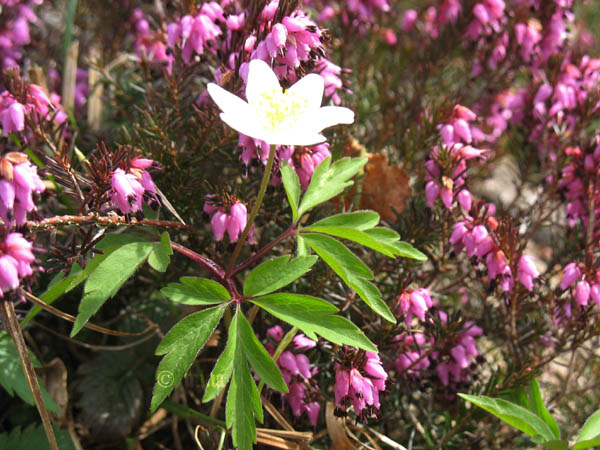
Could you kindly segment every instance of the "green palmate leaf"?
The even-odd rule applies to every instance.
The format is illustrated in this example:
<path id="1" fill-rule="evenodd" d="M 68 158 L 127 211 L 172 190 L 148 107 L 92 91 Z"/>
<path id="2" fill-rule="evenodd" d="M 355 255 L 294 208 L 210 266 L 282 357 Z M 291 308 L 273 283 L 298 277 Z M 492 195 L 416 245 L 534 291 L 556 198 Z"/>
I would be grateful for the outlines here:
<path id="1" fill-rule="evenodd" d="M 298 176 L 294 170 L 284 161 L 280 170 L 285 191 L 292 211 L 293 221 L 295 222 L 298 218 L 298 206 L 300 194 L 300 184 Z"/>
<path id="2" fill-rule="evenodd" d="M 367 158 L 344 158 L 331 165 L 331 158 L 327 158 L 318 165 L 314 172 L 309 185 L 304 195 L 298 211 L 298 216 L 302 216 L 306 212 L 312 208 L 330 199 L 339 194 L 347 187 L 354 183 L 349 179 L 356 175 L 367 162 Z"/>
<path id="3" fill-rule="evenodd" d="M 308 256 L 298 257 L 290 261 L 290 255 L 275 258 L 265 262 L 256 267 L 245 279 L 243 288 L 244 296 L 248 297 L 261 295 L 273 292 L 291 283 L 310 270 L 317 260 L 317 256 Z"/>
<path id="4" fill-rule="evenodd" d="M 555 420 L 548 411 L 545 406 L 541 394 L 538 383 L 536 379 L 532 379 L 529 386 L 529 391 L 530 409 L 540 417 L 549 426 L 553 433 L 555 439 L 560 440 L 560 431 L 558 425 Z"/>
<path id="5" fill-rule="evenodd" d="M 514 403 L 501 399 L 497 399 L 485 396 L 476 396 L 464 394 L 457 394 L 462 398 L 474 404 L 491 413 L 505 422 L 532 437 L 534 441 L 540 443 L 555 440 L 555 438 L 552 430 L 542 419 L 532 412 Z"/>
<path id="6" fill-rule="evenodd" d="M 373 344 L 356 325 L 341 316 L 333 315 L 339 310 L 326 301 L 315 297 L 286 293 L 270 294 L 251 301 L 276 317 L 300 329 L 311 339 L 318 340 L 317 334 L 338 345 L 348 345 L 358 347 L 367 351 L 377 352 L 377 348 Z"/>
<path id="7" fill-rule="evenodd" d="M 225 348 L 214 367 L 206 386 L 205 393 L 202 400 L 203 402 L 207 402 L 213 399 L 225 388 L 231 377 L 233 369 L 233 360 L 235 352 L 237 339 L 237 318 L 235 322 L 232 321 L 229 328 L 228 340 Z"/>
<path id="8" fill-rule="evenodd" d="M 11 396 L 17 395 L 25 402 L 30 405 L 34 405 L 34 399 L 30 388 L 22 368 L 21 361 L 13 341 L 6 331 L 0 331 L 0 384 L 7 392 Z M 60 413 L 59 409 L 46 390 L 40 381 L 40 386 L 44 403 L 49 410 L 55 413 Z M 41 367 L 41 365 L 33 353 L 29 352 L 32 363 L 35 368 Z"/>
<path id="9" fill-rule="evenodd" d="M 244 316 L 240 315 L 238 322 L 238 333 L 247 359 L 256 373 L 267 385 L 276 390 L 287 393 L 289 391 L 280 371 L 273 360 L 256 337 L 250 325 Z"/>
<path id="10" fill-rule="evenodd" d="M 103 260 L 89 275 L 84 288 L 84 294 L 78 309 L 78 314 L 71 333 L 71 337 L 75 336 L 106 301 L 117 293 L 119 289 L 133 274 L 146 259 L 157 244 L 149 242 L 135 242 L 126 245 L 116 250 Z"/>
<path id="11" fill-rule="evenodd" d="M 223 303 L 229 301 L 231 297 L 227 290 L 220 284 L 214 281 L 208 279 L 196 277 L 183 277 L 180 279 L 181 283 L 171 283 L 161 290 L 162 293 L 173 301 L 188 305 L 203 305 Z"/>
<path id="12" fill-rule="evenodd" d="M 336 226 L 348 227 L 363 231 L 369 229 L 376 227 L 379 222 L 380 218 L 379 214 L 373 211 L 367 210 L 356 211 L 334 215 L 323 219 L 312 224 L 310 227 L 327 227 Z M 393 233 L 397 235 L 393 230 L 388 230 Z M 386 230 L 388 229 L 382 228 L 382 229 Z"/>
<path id="13" fill-rule="evenodd" d="M 328 236 L 311 233 L 302 234 L 309 245 L 336 273 L 351 289 L 355 290 L 361 299 L 372 309 L 378 314 L 390 322 L 395 323 L 395 318 L 382 298 L 380 291 L 368 280 L 373 279 L 373 275 L 370 270 L 361 260 L 342 244 L 338 241 Z"/>
<path id="14" fill-rule="evenodd" d="M 379 242 L 368 234 L 362 231 L 353 228 L 340 226 L 318 226 L 312 225 L 306 229 L 315 232 L 323 233 L 352 241 L 374 250 L 385 255 L 393 258 L 397 249 L 393 246 L 385 244 Z"/>
<path id="15" fill-rule="evenodd" d="M 156 350 L 157 355 L 166 354 L 161 361 L 156 372 L 156 381 L 153 392 L 150 410 L 155 411 L 162 402 L 179 383 L 195 359 L 198 353 L 204 346 L 219 322 L 225 308 L 224 306 L 217 306 L 187 316 L 173 327 L 165 337 Z"/>
<path id="16" fill-rule="evenodd" d="M 580 450 L 600 445 L 600 409 L 590 415 L 582 427 L 578 436 L 574 450 Z"/>
<path id="17" fill-rule="evenodd" d="M 165 272 L 167 268 L 170 261 L 170 257 L 173 253 L 171 247 L 169 235 L 167 232 L 163 232 L 161 235 L 160 243 L 153 249 L 148 258 L 148 262 L 151 267 L 156 270 L 160 272 Z"/>
<path id="18" fill-rule="evenodd" d="M 253 445 L 256 441 L 256 435 L 255 416 L 261 423 L 263 419 L 263 412 L 259 393 L 253 378 L 249 370 L 241 337 L 239 333 L 240 328 L 239 324 L 241 315 L 239 308 L 231 324 L 237 331 L 233 337 L 237 340 L 235 346 L 233 366 L 233 373 L 229 389 L 226 406 L 226 424 L 228 428 L 232 428 L 232 434 L 233 442 L 238 450 L 251 450 Z"/>

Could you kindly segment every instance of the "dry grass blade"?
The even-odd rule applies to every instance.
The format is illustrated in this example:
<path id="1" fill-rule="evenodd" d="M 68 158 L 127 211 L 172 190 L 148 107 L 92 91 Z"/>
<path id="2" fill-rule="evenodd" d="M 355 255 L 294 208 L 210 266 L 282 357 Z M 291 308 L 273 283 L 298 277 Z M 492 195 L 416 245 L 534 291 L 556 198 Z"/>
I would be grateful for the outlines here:
<path id="1" fill-rule="evenodd" d="M 63 75 L 62 98 L 61 98 L 63 107 L 68 111 L 73 111 L 74 109 L 77 68 L 77 63 L 79 51 L 79 41 L 73 41 L 67 50 L 65 60 L 65 66 Z"/>
<path id="2" fill-rule="evenodd" d="M 283 416 L 266 398 L 262 397 L 263 406 L 269 413 L 277 422 L 283 428 L 288 431 L 294 431 L 293 427 L 289 423 Z"/>
<path id="3" fill-rule="evenodd" d="M 263 444 L 268 445 L 274 448 L 289 450 L 304 450 L 302 446 L 298 444 L 279 437 L 274 436 L 268 432 L 273 430 L 257 429 L 257 442 Z"/>

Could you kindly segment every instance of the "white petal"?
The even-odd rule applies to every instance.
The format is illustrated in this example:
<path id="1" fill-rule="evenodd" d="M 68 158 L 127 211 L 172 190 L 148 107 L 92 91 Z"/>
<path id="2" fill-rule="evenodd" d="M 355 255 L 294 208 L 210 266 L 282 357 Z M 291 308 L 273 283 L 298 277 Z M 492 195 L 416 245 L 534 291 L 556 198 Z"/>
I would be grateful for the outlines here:
<path id="1" fill-rule="evenodd" d="M 280 145 L 289 145 L 306 146 L 310 146 L 322 143 L 326 141 L 326 137 L 320 134 L 313 132 L 309 133 L 295 134 L 289 134 L 281 135 L 275 138 L 279 142 L 275 142 L 275 144 Z"/>
<path id="2" fill-rule="evenodd" d="M 248 77 L 246 89 L 246 97 L 249 103 L 253 103 L 261 97 L 263 93 L 281 89 L 278 78 L 266 62 L 258 59 L 250 60 L 249 66 Z"/>
<path id="3" fill-rule="evenodd" d="M 339 124 L 350 124 L 354 122 L 354 112 L 348 108 L 333 106 L 327 106 L 320 108 L 313 118 L 313 123 L 317 130 L 318 131 Z"/>
<path id="4" fill-rule="evenodd" d="M 289 88 L 289 92 L 292 93 L 299 98 L 304 98 L 308 100 L 308 107 L 311 109 L 316 109 L 320 107 L 322 101 L 324 89 L 324 80 L 320 75 L 312 73 L 314 74 L 309 74 L 299 80 Z"/>
<path id="5" fill-rule="evenodd" d="M 214 83 L 209 83 L 207 87 L 209 94 L 213 100 L 222 111 L 226 113 L 231 113 L 239 111 L 242 108 L 249 108 L 248 104 L 240 98 L 219 86 Z"/>
<path id="6" fill-rule="evenodd" d="M 232 113 L 222 113 L 220 118 L 228 125 L 235 130 L 250 137 L 267 141 L 265 138 L 266 133 L 263 127 L 257 122 L 253 111 L 248 107 L 244 113 L 243 111 Z"/>

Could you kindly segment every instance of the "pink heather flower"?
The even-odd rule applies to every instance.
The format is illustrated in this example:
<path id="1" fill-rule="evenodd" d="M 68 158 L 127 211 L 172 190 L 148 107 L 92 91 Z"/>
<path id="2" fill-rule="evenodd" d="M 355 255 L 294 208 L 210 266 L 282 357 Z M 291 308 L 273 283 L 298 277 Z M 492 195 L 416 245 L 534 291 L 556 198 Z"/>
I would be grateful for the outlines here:
<path id="1" fill-rule="evenodd" d="M 225 234 L 226 228 L 227 230 L 228 215 L 222 211 L 218 211 L 214 213 L 214 214 L 211 220 L 211 225 L 213 233 L 217 242 L 221 241 Z"/>
<path id="2" fill-rule="evenodd" d="M 2 126 L 3 136 L 7 136 L 9 133 L 23 131 L 25 123 L 25 107 L 21 104 L 16 101 L 6 108 L 0 111 L 0 119 Z"/>
<path id="3" fill-rule="evenodd" d="M 418 15 L 417 11 L 413 9 L 408 9 L 404 14 L 402 24 L 402 31 L 407 32 L 411 30 L 414 26 L 418 17 Z"/>
<path id="4" fill-rule="evenodd" d="M 246 225 L 247 219 L 247 210 L 245 205 L 241 202 L 237 202 L 232 205 L 230 209 L 229 218 L 227 226 L 227 231 L 229 238 L 230 242 L 234 243 L 237 242 L 239 236 L 242 232 Z"/>
<path id="5" fill-rule="evenodd" d="M 395 361 L 396 370 L 401 374 L 412 375 L 418 375 L 430 365 L 430 361 L 426 354 L 426 346 L 428 342 L 424 334 L 416 332 L 409 334 L 404 332 L 392 339 L 399 344 L 399 353 Z"/>
<path id="6" fill-rule="evenodd" d="M 142 204 L 142 196 L 144 192 L 144 188 L 133 174 L 125 173 L 122 169 L 118 168 L 113 173 L 111 180 L 111 200 L 120 210 L 124 214 L 135 213 L 141 210 Z"/>
<path id="7" fill-rule="evenodd" d="M 466 211 L 470 211 L 472 204 L 472 200 L 471 195 L 469 191 L 465 189 L 464 189 L 459 192 L 459 193 L 457 197 L 458 202 Z"/>
<path id="8" fill-rule="evenodd" d="M 284 334 L 283 330 L 280 325 L 275 325 L 267 330 L 267 334 L 274 340 L 278 342 L 283 338 Z"/>
<path id="9" fill-rule="evenodd" d="M 427 310 L 433 306 L 433 301 L 429 290 L 424 288 L 417 288 L 419 289 L 409 290 L 402 292 L 398 299 L 396 309 L 405 316 L 405 321 L 408 326 L 412 320 L 413 314 L 421 320 L 425 320 L 425 314 Z"/>
<path id="10" fill-rule="evenodd" d="M 295 336 L 293 340 L 294 344 L 296 350 L 307 350 L 316 347 L 317 343 L 313 340 L 307 337 L 303 334 L 299 334 Z"/>
<path id="11" fill-rule="evenodd" d="M 13 165 L 12 191 L 5 182 L 0 193 L 0 203 L 3 203 L 0 207 L 0 215 L 7 225 L 12 225 L 16 222 L 19 226 L 25 224 L 27 213 L 37 210 L 33 200 L 33 194 L 43 192 L 46 188 L 37 173 L 37 168 L 27 161 Z"/>
<path id="12" fill-rule="evenodd" d="M 563 290 L 567 289 L 570 286 L 577 280 L 581 277 L 581 272 L 578 267 L 576 263 L 569 263 L 564 269 L 563 273 L 563 277 L 560 284 L 560 288 Z"/>
<path id="13" fill-rule="evenodd" d="M 21 278 L 31 275 L 33 272 L 31 265 L 34 261 L 34 256 L 32 252 L 32 243 L 23 238 L 22 234 L 18 233 L 10 233 L 5 237 L 4 241 L 0 246 L 0 298 L 6 292 L 17 288 Z"/>
<path id="14" fill-rule="evenodd" d="M 580 306 L 587 306 L 589 300 L 590 294 L 590 287 L 588 282 L 584 280 L 581 280 L 577 283 L 574 294 L 575 302 Z"/>
<path id="15" fill-rule="evenodd" d="M 336 375 L 336 382 L 334 386 L 334 392 L 337 407 L 345 412 L 347 400 L 351 402 L 358 417 L 364 420 L 376 413 L 380 409 L 379 393 L 385 390 L 385 382 L 387 379 L 387 373 L 383 369 L 378 355 L 374 353 L 361 351 L 358 355 L 351 356 L 343 365 L 338 363 L 335 365 Z"/>
<path id="16" fill-rule="evenodd" d="M 440 189 L 439 185 L 434 181 L 428 181 L 425 187 L 425 193 L 427 204 L 430 208 L 433 208 L 435 201 L 439 195 Z"/>
<path id="17" fill-rule="evenodd" d="M 533 289 L 533 280 L 539 276 L 539 272 L 538 272 L 532 257 L 528 255 L 523 255 L 520 259 L 518 265 L 517 277 L 522 284 L 530 291 L 534 290 Z"/>
<path id="18" fill-rule="evenodd" d="M 600 306 L 600 284 L 595 284 L 591 286 L 590 291 L 590 296 L 599 308 Z"/>

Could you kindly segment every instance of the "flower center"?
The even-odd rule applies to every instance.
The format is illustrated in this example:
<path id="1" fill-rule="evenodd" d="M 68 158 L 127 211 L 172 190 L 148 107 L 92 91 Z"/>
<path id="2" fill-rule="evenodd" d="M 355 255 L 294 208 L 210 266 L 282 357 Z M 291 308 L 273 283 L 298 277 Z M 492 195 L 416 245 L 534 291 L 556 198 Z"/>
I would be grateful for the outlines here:
<path id="1" fill-rule="evenodd" d="M 275 90 L 263 92 L 259 98 L 253 104 L 260 123 L 270 132 L 284 132 L 292 130 L 304 116 L 308 109 L 308 100 L 292 91 L 283 91 L 280 89 L 273 89 Z"/>

